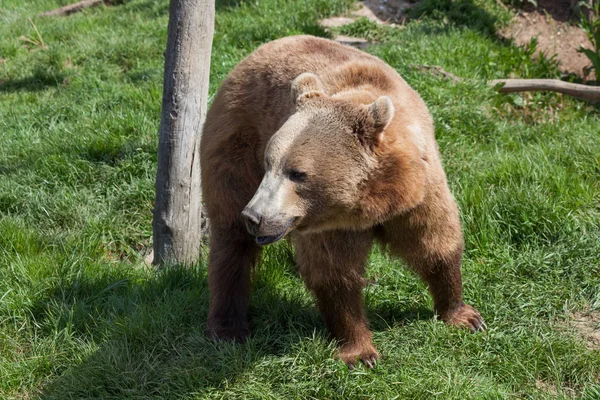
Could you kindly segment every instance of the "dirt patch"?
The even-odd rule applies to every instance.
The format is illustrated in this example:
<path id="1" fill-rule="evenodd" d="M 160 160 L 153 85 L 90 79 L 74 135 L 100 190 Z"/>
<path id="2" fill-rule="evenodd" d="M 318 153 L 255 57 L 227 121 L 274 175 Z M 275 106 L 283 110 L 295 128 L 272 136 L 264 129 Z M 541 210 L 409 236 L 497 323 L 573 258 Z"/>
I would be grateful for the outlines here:
<path id="1" fill-rule="evenodd" d="M 327 28 L 339 27 L 342 26 L 350 24 L 356 20 L 355 18 L 347 17 L 330 17 L 332 18 L 328 18 L 320 20 L 319 23 L 322 27 Z"/>
<path id="2" fill-rule="evenodd" d="M 592 45 L 584 31 L 576 25 L 579 20 L 579 10 L 574 11 L 575 0 L 538 0 L 537 8 L 528 3 L 514 18 L 509 26 L 499 32 L 499 36 L 505 39 L 513 39 L 516 45 L 523 46 L 529 45 L 533 38 L 537 38 L 537 54 L 542 53 L 547 57 L 555 56 L 562 71 L 566 74 L 574 74 L 586 80 L 592 80 L 596 78 L 593 72 L 588 74 L 586 70 L 592 64 L 585 55 L 576 51 L 582 46 L 592 50 Z M 365 0 L 358 3 L 356 8 L 349 16 L 328 18 L 320 21 L 321 25 L 327 29 L 347 25 L 362 17 L 379 24 L 395 25 L 404 23 L 410 11 L 420 0 Z M 339 42 L 362 48 L 367 47 L 369 43 L 359 42 L 358 38 L 340 37 Z"/>
<path id="3" fill-rule="evenodd" d="M 546 382 L 548 381 L 536 380 L 536 388 L 541 391 L 545 393 L 549 394 L 553 396 L 559 396 L 561 393 L 565 396 L 569 398 L 576 397 L 577 393 L 574 389 L 567 387 L 563 387 L 560 392 L 557 387 L 554 383 Z"/>
<path id="4" fill-rule="evenodd" d="M 589 311 L 585 312 L 581 312 L 574 314 L 571 320 L 571 324 L 586 342 L 588 348 L 595 350 L 600 349 L 600 311 Z"/>
<path id="5" fill-rule="evenodd" d="M 421 0 L 365 0 L 357 3 L 355 8 L 348 17 L 334 17 L 321 20 L 320 24 L 326 28 L 343 26 L 351 23 L 363 17 L 373 22 L 380 24 L 394 25 L 404 23 L 410 10 Z"/>
<path id="6" fill-rule="evenodd" d="M 533 38 L 537 37 L 538 42 L 537 50 L 547 57 L 551 57 L 555 55 L 562 72 L 575 74 L 585 79 L 589 78 L 594 79 L 593 73 L 588 76 L 585 71 L 591 64 L 588 58 L 583 54 L 576 51 L 582 46 L 592 50 L 592 45 L 584 31 L 575 24 L 579 17 L 572 9 L 571 0 L 540 0 L 537 8 L 529 6 L 520 11 L 507 28 L 499 32 L 500 37 L 513 39 L 516 44 L 521 46 L 528 45 Z"/>
<path id="7" fill-rule="evenodd" d="M 370 19 L 374 16 L 380 20 L 389 23 L 404 23 L 407 15 L 410 10 L 419 0 L 364 0 L 362 4 L 361 10 L 357 11 L 357 15 L 366 17 Z"/>
<path id="8" fill-rule="evenodd" d="M 358 2 L 353 10 L 348 17 L 335 17 L 324 19 L 319 21 L 320 25 L 327 28 L 343 26 L 351 23 L 363 17 L 373 22 L 380 24 L 389 24 L 393 22 L 397 13 L 396 8 L 392 8 L 387 3 L 405 3 L 405 1 L 401 1 L 391 0 L 387 1 L 377 0 L 367 0 L 362 2 Z"/>
<path id="9" fill-rule="evenodd" d="M 152 248 L 147 248 L 145 252 L 141 253 L 143 254 L 143 263 L 144 263 L 149 266 L 150 266 L 153 264 L 154 258 L 154 252 Z"/>
<path id="10" fill-rule="evenodd" d="M 407 15 L 410 10 L 419 0 L 366 0 L 358 2 L 356 7 L 347 17 L 333 17 L 320 20 L 319 23 L 324 28 L 329 29 L 350 24 L 363 17 L 378 24 L 384 24 L 394 26 L 405 22 Z M 368 47 L 370 43 L 363 39 L 340 35 L 336 35 L 333 39 L 343 44 L 359 48 L 364 48 Z"/>

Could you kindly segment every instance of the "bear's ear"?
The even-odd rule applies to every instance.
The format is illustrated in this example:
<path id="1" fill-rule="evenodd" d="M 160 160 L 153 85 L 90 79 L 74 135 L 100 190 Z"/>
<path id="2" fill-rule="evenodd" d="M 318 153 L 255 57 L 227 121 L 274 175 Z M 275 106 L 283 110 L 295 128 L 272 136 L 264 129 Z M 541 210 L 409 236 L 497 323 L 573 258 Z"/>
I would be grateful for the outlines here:
<path id="1" fill-rule="evenodd" d="M 326 94 L 324 87 L 320 79 L 317 75 L 310 73 L 301 73 L 292 83 L 292 97 L 296 104 L 299 104 L 305 100 L 312 97 L 325 96 Z"/>
<path id="2" fill-rule="evenodd" d="M 391 122 L 394 116 L 394 107 L 389 97 L 385 96 L 381 96 L 374 102 L 370 106 L 369 104 L 368 113 L 372 120 L 374 124 L 375 131 L 379 134 L 383 132 L 388 126 Z"/>

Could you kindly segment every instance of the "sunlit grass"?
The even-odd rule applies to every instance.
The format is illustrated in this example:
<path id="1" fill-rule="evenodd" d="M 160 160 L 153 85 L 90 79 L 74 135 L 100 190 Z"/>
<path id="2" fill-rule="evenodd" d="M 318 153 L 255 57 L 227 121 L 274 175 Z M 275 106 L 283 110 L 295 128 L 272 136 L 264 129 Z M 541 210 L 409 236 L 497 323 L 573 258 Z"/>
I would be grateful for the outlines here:
<path id="1" fill-rule="evenodd" d="M 448 328 L 434 319 L 426 287 L 397 261 L 374 249 L 367 274 L 378 283 L 365 289 L 366 303 L 381 361 L 373 372 L 359 368 L 351 372 L 332 358 L 334 350 L 312 300 L 294 271 L 293 250 L 285 243 L 268 249 L 256 276 L 251 307 L 253 335 L 246 345 L 215 344 L 204 337 L 207 304 L 206 265 L 157 271 L 142 262 L 150 244 L 163 61 L 168 13 L 168 1 L 130 0 L 119 6 L 94 8 L 66 18 L 35 18 L 36 14 L 66 2 L 5 0 L 0 6 L 0 162 L 0 397 L 5 398 L 316 398 L 553 398 L 573 394 L 588 399 L 600 398 L 600 355 L 568 323 L 573 312 L 600 309 L 600 128 L 598 108 L 555 94 L 502 96 L 487 87 L 485 80 L 509 76 L 557 78 L 558 68 L 547 59 L 532 63 L 527 52 L 495 39 L 494 30 L 511 16 L 494 1 L 425 0 L 405 28 L 381 27 L 361 19 L 342 31 L 379 42 L 368 50 L 387 61 L 422 95 L 432 111 L 449 181 L 462 211 L 466 245 L 464 265 L 465 297 L 484 314 L 489 330 L 476 336 Z M 323 16 L 344 13 L 350 0 L 267 0 L 260 2 L 218 2 L 211 76 L 211 95 L 237 62 L 263 42 L 291 34 L 328 35 L 315 23 Z M 456 83 L 412 69 L 411 64 L 439 65 L 466 80 Z M 30 16 L 48 49 L 28 46 L 19 36 L 37 37 Z"/>

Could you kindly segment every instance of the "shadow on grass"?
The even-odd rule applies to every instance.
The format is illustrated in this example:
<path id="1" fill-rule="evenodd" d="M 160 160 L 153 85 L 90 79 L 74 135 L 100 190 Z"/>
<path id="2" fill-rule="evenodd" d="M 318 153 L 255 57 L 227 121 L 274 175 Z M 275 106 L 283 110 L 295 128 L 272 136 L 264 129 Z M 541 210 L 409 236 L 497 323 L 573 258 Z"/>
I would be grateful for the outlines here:
<path id="1" fill-rule="evenodd" d="M 176 268 L 161 271 L 147 281 L 135 279 L 128 271 L 115 269 L 95 277 L 83 275 L 64 287 L 59 287 L 43 301 L 33 307 L 31 316 L 43 326 L 52 327 L 39 333 L 48 337 L 65 334 L 78 348 L 70 366 L 53 371 L 56 377 L 42 388 L 40 397 L 44 399 L 87 398 L 123 398 L 157 396 L 161 398 L 179 398 L 192 392 L 196 395 L 224 389 L 241 374 L 272 356 L 279 357 L 296 351 L 300 342 L 315 335 L 327 341 L 327 333 L 314 305 L 304 297 L 288 293 L 282 294 L 259 278 L 251 301 L 250 316 L 254 334 L 244 345 L 210 341 L 204 335 L 208 304 L 206 275 L 202 265 L 192 269 Z M 402 312 L 387 310 L 370 310 L 374 330 L 386 330 L 394 323 L 407 324 L 414 320 L 427 317 L 431 314 L 424 310 L 413 310 Z"/>
<path id="2" fill-rule="evenodd" d="M 215 3 L 215 7 L 217 11 L 227 9 L 235 8 L 240 6 L 244 1 L 245 0 L 216 0 Z"/>
<path id="3" fill-rule="evenodd" d="M 464 27 L 481 32 L 489 36 L 495 36 L 496 32 L 495 26 L 498 20 L 495 16 L 491 14 L 477 5 L 471 0 L 423 0 L 416 5 L 411 11 L 409 15 L 409 19 L 416 19 L 426 17 L 442 21 L 451 25 Z"/>
<path id="4" fill-rule="evenodd" d="M 498 22 L 498 17 L 492 14 L 470 0 L 416 0 L 416 4 L 406 15 L 400 14 L 395 18 L 401 18 L 395 22 L 403 23 L 423 19 L 437 22 L 433 24 L 425 24 L 422 31 L 428 35 L 434 35 L 445 34 L 454 27 L 463 27 L 495 39 L 499 39 L 496 34 L 496 26 Z M 385 27 L 363 19 L 361 28 L 361 19 L 350 25 L 351 30 L 359 30 L 355 32 L 345 32 L 350 34 L 357 33 L 362 36 L 369 36 L 376 35 L 372 39 L 377 42 L 383 39 L 377 35 L 378 28 Z M 378 2 L 365 2 L 366 7 L 370 9 L 375 15 L 381 15 L 382 11 Z M 388 14 L 383 16 L 384 19 L 391 17 L 393 22 L 395 16 Z M 380 30 L 379 34 L 385 38 L 386 32 Z M 342 32 L 347 30 L 342 27 Z"/>
<path id="5" fill-rule="evenodd" d="M 97 166 L 102 164 L 117 168 L 123 161 L 130 160 L 138 154 L 143 153 L 154 159 L 156 152 L 156 145 L 136 138 L 116 137 L 102 137 L 93 139 L 80 148 L 74 147 L 55 147 L 50 151 L 46 148 L 33 148 L 26 155 L 13 159 L 8 163 L 0 163 L 0 175 L 10 176 L 9 175 L 26 171 L 39 171 L 41 167 L 48 169 L 48 159 L 56 159 L 58 163 L 66 165 L 84 161 Z M 60 182 L 64 176 L 54 169 L 56 181 Z M 83 187 L 87 184 L 84 180 L 77 184 Z"/>
<path id="6" fill-rule="evenodd" d="M 30 92 L 41 91 L 61 85 L 65 78 L 65 75 L 55 75 L 38 72 L 29 77 L 16 80 L 0 81 L 0 93 L 4 92 L 9 93 L 21 91 L 28 91 Z"/>
<path id="7" fill-rule="evenodd" d="M 496 42 L 502 42 L 509 46 L 509 42 L 501 38 L 496 31 L 499 21 L 499 17 L 481 7 L 470 0 L 423 0 L 417 2 L 413 8 L 403 18 L 407 22 L 406 26 L 425 36 L 433 37 L 441 35 L 445 36 L 459 28 L 473 31 Z M 361 18 L 348 25 L 343 26 L 340 31 L 346 35 L 363 37 L 377 44 L 397 41 L 400 36 L 402 41 L 407 41 L 406 37 L 401 34 L 402 30 L 370 21 L 365 18 Z M 376 9 L 377 2 L 370 2 L 366 5 L 376 14 L 381 11 Z"/>
<path id="8" fill-rule="evenodd" d="M 543 15 L 550 15 L 554 20 L 562 22 L 568 22 L 579 17 L 570 4 L 575 3 L 571 0 L 539 0 L 535 2 L 530 1 L 524 2 L 521 6 L 522 9 L 527 12 L 531 12 L 536 11 Z M 580 6 L 582 12 L 587 12 L 584 6 Z"/>
<path id="9" fill-rule="evenodd" d="M 393 326 L 402 326 L 409 325 L 415 321 L 432 319 L 435 315 L 432 310 L 424 307 L 421 307 L 413 309 L 402 309 L 395 307 L 380 307 L 367 307 L 367 313 L 370 323 L 370 328 L 374 331 L 385 331 L 389 329 Z"/>

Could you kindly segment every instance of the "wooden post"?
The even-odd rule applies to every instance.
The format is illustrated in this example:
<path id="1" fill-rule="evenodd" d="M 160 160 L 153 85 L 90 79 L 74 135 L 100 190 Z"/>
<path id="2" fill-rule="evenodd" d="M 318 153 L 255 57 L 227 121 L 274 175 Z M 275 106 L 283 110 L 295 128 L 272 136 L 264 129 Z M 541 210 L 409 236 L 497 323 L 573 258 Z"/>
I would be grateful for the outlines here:
<path id="1" fill-rule="evenodd" d="M 154 265 L 170 263 L 192 264 L 198 259 L 203 231 L 202 203 L 201 198 L 199 150 L 201 130 L 206 116 L 212 42 L 214 31 L 214 0 L 171 0 L 167 46 L 165 57 L 164 85 L 159 136 L 158 163 L 156 182 L 156 200 L 154 212 L 153 229 Z"/>

